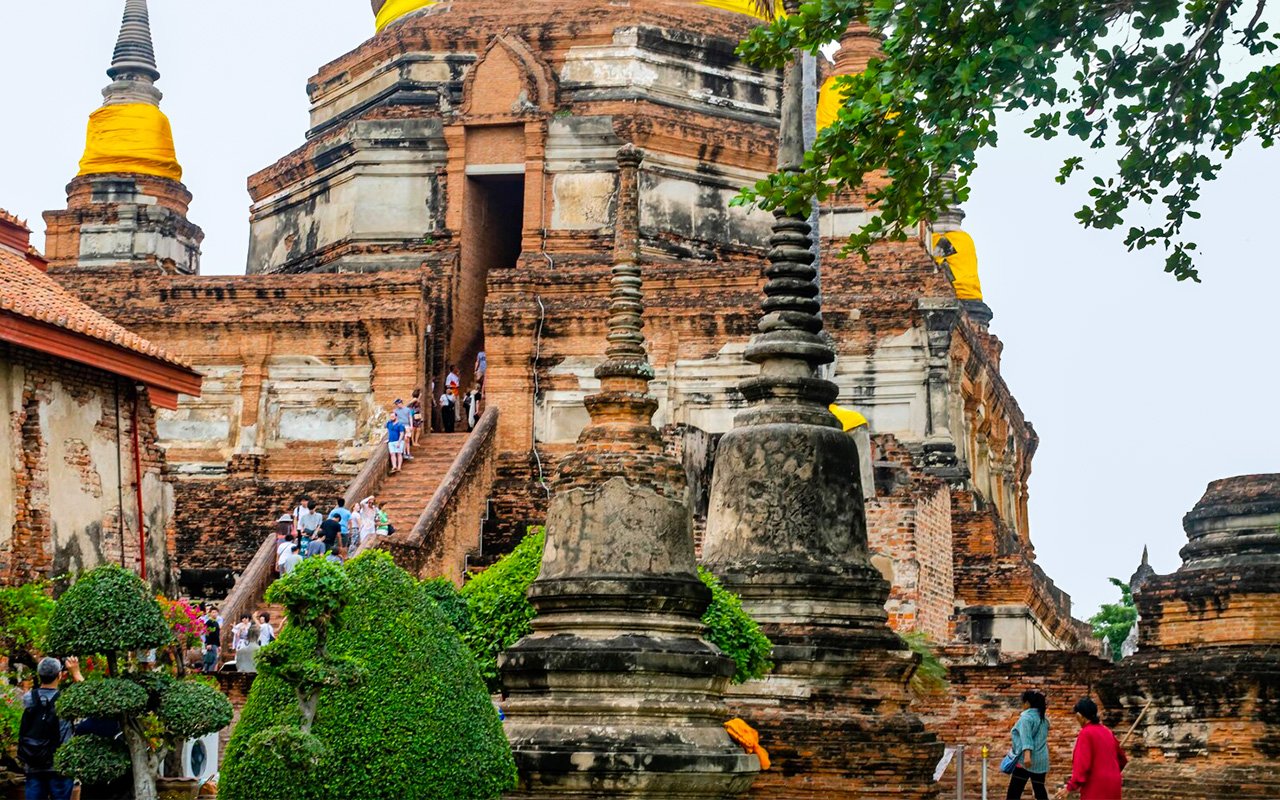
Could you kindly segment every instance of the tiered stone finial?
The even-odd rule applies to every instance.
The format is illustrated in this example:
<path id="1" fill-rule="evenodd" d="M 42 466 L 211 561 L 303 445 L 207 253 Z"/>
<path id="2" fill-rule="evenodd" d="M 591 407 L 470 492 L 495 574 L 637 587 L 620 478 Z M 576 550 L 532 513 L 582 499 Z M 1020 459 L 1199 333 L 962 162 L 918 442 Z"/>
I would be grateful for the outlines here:
<path id="1" fill-rule="evenodd" d="M 658 403 L 647 391 L 653 375 L 643 346 L 641 277 L 638 262 L 638 168 L 643 154 L 630 146 L 618 153 L 619 183 L 615 249 L 605 362 L 596 371 L 601 390 L 584 401 L 592 420 L 580 436 L 575 452 L 561 462 L 556 490 L 548 512 L 542 569 L 529 594 L 537 611 L 532 634 L 514 645 L 500 660 L 508 718 L 506 726 L 520 772 L 521 787 L 509 797 L 731 798 L 746 793 L 759 766 L 756 757 L 744 754 L 725 734 L 723 696 L 734 664 L 703 639 L 700 618 L 711 597 L 697 575 L 683 467 L 664 453 L 662 440 L 650 422 Z"/>
<path id="2" fill-rule="evenodd" d="M 750 404 L 718 446 L 703 553 L 704 563 L 732 589 L 774 642 L 775 671 L 765 681 L 740 687 L 730 699 L 730 708 L 759 729 L 776 765 L 758 779 L 752 796 L 772 798 L 823 796 L 878 796 L 882 791 L 904 799 L 936 797 L 931 772 L 942 748 L 910 711 L 906 684 L 916 662 L 887 624 L 888 584 L 870 563 L 856 446 L 827 408 L 839 394 L 836 385 L 818 377 L 817 367 L 835 359 L 832 347 L 824 340 L 808 222 L 797 216 L 775 213 L 759 331 L 746 350 L 746 359 L 760 365 L 760 375 L 739 385 Z M 803 156 L 802 73 L 798 58 L 784 73 L 779 170 L 799 171 Z"/>
<path id="3" fill-rule="evenodd" d="M 158 106 L 163 94 L 153 85 L 160 77 L 156 61 L 150 26 L 148 6 L 146 0 L 126 0 L 122 22 L 111 65 L 106 74 L 114 81 L 103 90 L 106 105 L 114 105 L 140 102 Z"/>

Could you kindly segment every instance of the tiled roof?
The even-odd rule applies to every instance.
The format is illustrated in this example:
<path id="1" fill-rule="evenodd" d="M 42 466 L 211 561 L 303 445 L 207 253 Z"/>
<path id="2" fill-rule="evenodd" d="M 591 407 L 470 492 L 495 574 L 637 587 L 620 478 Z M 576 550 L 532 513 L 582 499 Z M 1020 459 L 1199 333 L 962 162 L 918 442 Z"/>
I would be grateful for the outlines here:
<path id="1" fill-rule="evenodd" d="M 187 362 L 126 329 L 94 310 L 24 258 L 8 250 L 0 248 L 0 312 L 8 312 L 21 317 L 51 325 L 183 368 L 191 368 Z"/>

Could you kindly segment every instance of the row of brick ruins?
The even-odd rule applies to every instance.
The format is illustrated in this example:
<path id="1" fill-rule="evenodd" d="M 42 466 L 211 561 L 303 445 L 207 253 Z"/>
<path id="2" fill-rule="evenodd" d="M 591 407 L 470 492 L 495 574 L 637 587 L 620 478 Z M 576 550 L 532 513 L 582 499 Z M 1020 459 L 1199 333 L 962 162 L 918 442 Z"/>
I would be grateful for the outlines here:
<path id="1" fill-rule="evenodd" d="M 249 179 L 252 204 L 247 276 L 200 276 L 201 230 L 186 217 L 191 196 L 169 163 L 98 169 L 88 157 L 68 189 L 67 209 L 47 212 L 47 262 L 28 251 L 25 228 L 5 216 L 0 245 L 6 271 L 26 269 L 177 357 L 138 344 L 133 365 L 32 348 L 0 325 L 6 471 L 0 474 L 0 550 L 4 581 L 14 582 L 110 560 L 150 561 L 152 579 L 201 596 L 225 592 L 250 565 L 276 513 L 301 494 L 341 495 L 379 450 L 383 409 L 414 386 L 442 385 L 445 368 L 487 353 L 486 399 L 497 429 L 463 451 L 473 468 L 452 470 L 420 505 L 446 512 L 395 537 L 392 552 L 415 572 L 455 578 L 507 551 L 529 524 L 547 521 L 549 548 L 534 596 L 539 624 L 503 666 L 526 795 L 709 797 L 937 797 L 932 771 L 944 744 L 1003 745 L 1022 687 L 1043 687 L 1059 709 L 1086 692 L 1101 698 L 1114 725 L 1134 728 L 1129 785 L 1156 797 L 1280 796 L 1280 615 L 1280 476 L 1254 476 L 1215 482 L 1188 518 L 1183 568 L 1171 576 L 1141 575 L 1139 651 L 1115 666 L 1095 656 L 1087 629 L 1036 562 L 1027 526 L 1027 482 L 1038 439 L 999 373 L 1001 347 L 975 282 L 932 258 L 930 233 L 964 238 L 956 208 L 915 241 L 878 244 L 868 262 L 839 254 L 844 239 L 868 214 L 862 196 L 836 195 L 818 208 L 815 226 L 730 205 L 737 188 L 765 176 L 804 136 L 786 98 L 823 77 L 798 67 L 783 75 L 748 68 L 732 52 L 752 20 L 708 5 L 645 0 L 556 6 L 475 1 L 421 7 L 312 77 L 308 143 Z M 723 664 L 698 636 L 695 553 L 740 594 L 777 644 L 773 675 L 727 692 Z M 160 105 L 144 0 L 129 0 L 104 106 Z M 906 688 L 915 660 L 890 631 L 927 633 L 953 666 L 947 693 L 914 700 Z M 718 724 L 731 711 L 756 724 L 779 758 L 766 774 L 728 743 Z M 878 46 L 868 30 L 850 29 L 829 73 L 857 72 Z M 829 402 L 857 409 L 869 422 L 849 435 L 832 426 Z M 1057 765 L 1069 754 L 1070 724 L 1058 724 L 1052 741 Z M 100 325 L 79 331 L 108 348 L 123 341 Z M 31 311 L 28 324 L 57 325 L 58 314 Z M 1 324 L 19 312 L 0 304 Z"/>

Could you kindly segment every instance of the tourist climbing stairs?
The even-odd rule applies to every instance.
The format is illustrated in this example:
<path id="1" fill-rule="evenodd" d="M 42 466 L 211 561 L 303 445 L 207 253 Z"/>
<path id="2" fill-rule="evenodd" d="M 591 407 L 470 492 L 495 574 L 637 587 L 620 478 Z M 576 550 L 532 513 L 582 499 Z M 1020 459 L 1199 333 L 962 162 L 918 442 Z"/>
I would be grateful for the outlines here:
<path id="1" fill-rule="evenodd" d="M 424 435 L 414 452 L 415 459 L 405 459 L 401 471 L 388 475 L 376 496 L 377 500 L 397 533 L 408 533 L 414 526 L 458 457 L 468 438 L 466 433 Z"/>
<path id="2" fill-rule="evenodd" d="M 487 499 L 494 474 L 494 446 L 498 409 L 485 410 L 474 433 L 428 434 L 414 450 L 415 459 L 406 459 L 398 472 L 390 473 L 386 446 L 381 444 L 345 492 L 349 508 L 371 494 L 387 514 L 395 534 L 390 537 L 374 537 L 374 541 L 361 543 L 359 551 L 369 546 L 390 548 L 403 567 L 417 574 L 444 575 L 459 580 L 471 554 L 480 550 L 482 530 L 487 514 Z M 267 610 L 278 630 L 284 609 L 266 604 L 264 597 L 267 589 L 277 576 L 275 569 L 277 543 L 275 533 L 265 539 L 256 554 L 237 578 L 221 609 L 228 628 L 241 614 Z M 224 657 L 233 657 L 229 637 L 224 637 Z"/>

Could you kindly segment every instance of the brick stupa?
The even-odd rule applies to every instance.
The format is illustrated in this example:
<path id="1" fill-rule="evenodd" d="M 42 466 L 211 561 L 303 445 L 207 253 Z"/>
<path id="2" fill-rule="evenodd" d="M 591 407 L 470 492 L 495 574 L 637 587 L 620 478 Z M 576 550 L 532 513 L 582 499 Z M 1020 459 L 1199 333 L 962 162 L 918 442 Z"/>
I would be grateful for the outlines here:
<path id="1" fill-rule="evenodd" d="M 1206 800 L 1231 797 L 1235 800 L 1271 800 L 1280 796 L 1280 474 L 1261 474 L 1215 480 L 1183 521 L 1189 543 L 1181 550 L 1183 565 L 1172 575 L 1146 577 L 1135 596 L 1141 619 L 1137 654 L 1125 659 L 1100 689 L 1109 722 L 1121 736 L 1138 721 L 1128 748 L 1132 760 L 1125 772 L 1125 796 L 1161 798 L 1165 800 Z"/>
<path id="2" fill-rule="evenodd" d="M 537 612 L 532 634 L 518 642 L 499 659 L 505 693 L 509 695 L 507 729 L 520 773 L 520 789 L 509 797 L 730 798 L 744 795 L 758 769 L 757 757 L 744 754 L 725 733 L 723 693 L 733 672 L 733 662 L 703 639 L 701 618 L 711 594 L 697 576 L 687 488 L 681 465 L 663 452 L 663 442 L 650 421 L 658 403 L 647 391 L 653 376 L 641 335 L 643 307 L 637 249 L 637 175 L 642 153 L 626 145 L 619 153 L 618 220 L 605 362 L 596 371 L 601 390 L 585 400 L 591 418 L 573 454 L 564 459 L 548 514 L 541 572 L 529 593 Z"/>
<path id="3" fill-rule="evenodd" d="M 816 373 L 836 357 L 823 330 L 809 224 L 799 217 L 778 213 L 773 228 L 762 319 L 745 355 L 760 366 L 760 376 L 744 381 L 740 388 L 749 405 L 721 441 L 714 473 L 703 556 L 708 567 L 742 597 L 743 604 L 774 642 L 774 671 L 765 681 L 749 683 L 731 701 L 732 710 L 757 727 L 774 757 L 774 768 L 759 777 L 751 797 L 770 798 L 858 797 L 933 798 L 938 794 L 931 774 L 943 748 L 910 710 L 907 683 L 918 662 L 887 624 L 888 584 L 870 562 L 857 447 L 827 408 L 837 399 L 837 387 Z M 801 67 L 795 62 L 784 76 L 779 170 L 799 171 L 803 150 Z"/>

